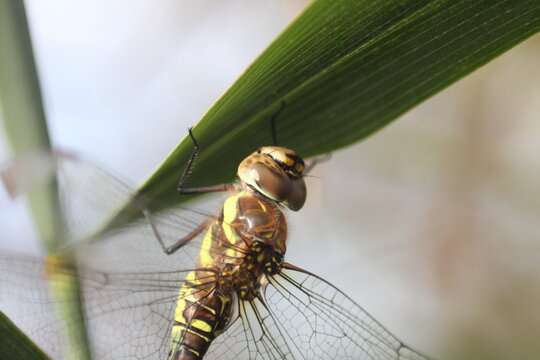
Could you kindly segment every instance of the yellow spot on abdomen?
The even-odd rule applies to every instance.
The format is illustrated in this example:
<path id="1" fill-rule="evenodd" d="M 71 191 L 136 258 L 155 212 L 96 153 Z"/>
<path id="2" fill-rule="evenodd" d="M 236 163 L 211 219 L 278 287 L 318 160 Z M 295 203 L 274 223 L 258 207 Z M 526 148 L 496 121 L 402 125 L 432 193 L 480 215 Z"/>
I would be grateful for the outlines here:
<path id="1" fill-rule="evenodd" d="M 201 304 L 200 305 L 200 306 L 208 311 L 214 315 L 216 315 L 216 313 L 215 309 L 212 308 L 208 306 Z"/>
<path id="2" fill-rule="evenodd" d="M 186 323 L 186 319 L 185 319 L 183 314 L 186 308 L 186 304 L 185 300 L 181 299 L 178 299 L 177 304 L 175 311 L 175 315 L 174 320 L 181 323 Z"/>
<path id="3" fill-rule="evenodd" d="M 212 328 L 210 324 L 209 324 L 203 320 L 197 319 L 193 319 L 191 322 L 191 326 L 196 328 L 202 331 L 209 333 L 211 333 Z"/>

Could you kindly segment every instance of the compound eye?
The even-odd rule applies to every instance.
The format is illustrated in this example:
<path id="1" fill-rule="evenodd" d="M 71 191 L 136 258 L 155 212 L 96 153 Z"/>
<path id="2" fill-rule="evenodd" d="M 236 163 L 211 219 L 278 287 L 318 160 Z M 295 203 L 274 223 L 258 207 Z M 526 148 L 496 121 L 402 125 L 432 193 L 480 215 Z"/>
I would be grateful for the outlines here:
<path id="1" fill-rule="evenodd" d="M 291 189 L 288 197 L 284 202 L 291 210 L 296 211 L 300 210 L 303 206 L 305 202 L 307 194 L 306 186 L 303 178 L 295 178 L 297 179 L 292 179 L 291 184 Z"/>
<path id="2" fill-rule="evenodd" d="M 272 169 L 261 163 L 254 163 L 250 173 L 262 193 L 272 199 L 280 202 L 285 200 L 290 196 L 291 186 L 291 180 L 284 171 L 278 168 Z"/>

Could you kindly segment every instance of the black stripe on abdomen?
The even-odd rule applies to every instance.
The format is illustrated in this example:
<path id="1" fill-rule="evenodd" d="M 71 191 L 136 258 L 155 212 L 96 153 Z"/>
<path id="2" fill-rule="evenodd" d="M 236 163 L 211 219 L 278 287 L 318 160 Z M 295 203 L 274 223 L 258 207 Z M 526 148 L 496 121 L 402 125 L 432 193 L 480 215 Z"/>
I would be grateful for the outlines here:
<path id="1" fill-rule="evenodd" d="M 178 306 L 182 306 L 182 316 L 187 322 L 176 320 L 173 323 L 171 333 L 171 350 L 169 354 L 169 360 L 202 360 L 208 349 L 211 343 L 224 329 L 229 319 L 231 311 L 231 307 L 230 300 L 222 295 L 219 295 L 214 292 L 197 302 L 192 302 L 188 300 L 179 301 Z"/>

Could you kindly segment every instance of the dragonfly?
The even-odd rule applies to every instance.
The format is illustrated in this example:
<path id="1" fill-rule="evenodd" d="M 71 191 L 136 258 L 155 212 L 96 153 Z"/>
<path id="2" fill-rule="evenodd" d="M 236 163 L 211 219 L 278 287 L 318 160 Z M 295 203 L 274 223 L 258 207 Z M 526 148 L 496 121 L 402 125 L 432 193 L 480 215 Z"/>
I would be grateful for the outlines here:
<path id="1" fill-rule="evenodd" d="M 54 157 L 66 230 L 72 240 L 81 287 L 92 357 L 98 359 L 170 359 L 182 360 L 239 359 L 402 359 L 419 360 L 428 358 L 397 338 L 346 294 L 321 277 L 285 261 L 287 238 L 286 209 L 297 211 L 303 207 L 307 193 L 304 180 L 306 165 L 300 155 L 292 150 L 277 146 L 262 147 L 246 157 L 239 165 L 236 184 L 189 189 L 185 185 L 199 147 L 190 130 L 194 148 L 179 184 L 179 193 L 186 194 L 221 192 L 227 194 L 217 212 L 196 205 L 155 213 L 141 206 L 141 219 L 106 233 L 95 232 L 120 208 L 129 200 L 133 201 L 133 191 L 126 183 L 102 168 L 75 156 L 58 154 Z M 53 358 L 61 358 L 59 332 L 63 320 L 53 317 L 53 301 L 45 284 L 53 264 L 49 261 L 3 253 L 0 257 L 0 306 L 21 310 L 12 319 Z"/>

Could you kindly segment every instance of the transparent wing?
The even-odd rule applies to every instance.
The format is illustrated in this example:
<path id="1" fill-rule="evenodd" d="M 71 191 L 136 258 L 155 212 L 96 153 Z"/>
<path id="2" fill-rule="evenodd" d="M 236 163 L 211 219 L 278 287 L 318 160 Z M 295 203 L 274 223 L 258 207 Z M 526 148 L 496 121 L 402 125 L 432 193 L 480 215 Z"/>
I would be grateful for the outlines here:
<path id="1" fill-rule="evenodd" d="M 54 359 L 59 359 L 61 355 L 61 340 L 59 336 L 61 323 L 57 322 L 54 313 L 54 302 L 49 298 L 44 276 L 44 267 L 42 262 L 35 262 L 32 258 L 24 257 L 16 257 L 5 254 L 0 254 L 0 310 L 6 314 L 19 328 L 29 336 L 50 356 Z"/>
<path id="2" fill-rule="evenodd" d="M 135 210 L 142 222 L 127 225 L 132 231 L 146 237 L 146 241 L 158 243 L 150 223 L 157 229 L 166 246 L 173 244 L 179 239 L 189 234 L 202 223 L 215 215 L 223 196 L 210 196 L 187 207 L 178 206 L 172 211 L 167 211 L 157 214 L 151 214 L 150 218 L 143 219 L 145 214 L 149 214 L 133 197 L 133 187 L 108 171 L 88 161 L 66 153 L 55 153 L 56 173 L 59 185 L 62 209 L 66 224 L 67 238 L 78 243 L 85 240 L 96 241 L 95 236 L 115 215 L 129 203 L 137 204 L 138 209 Z M 180 250 L 193 257 L 198 245 L 196 240 L 192 243 Z"/>
<path id="3" fill-rule="evenodd" d="M 258 299 L 251 301 L 238 301 L 238 317 L 235 321 L 226 331 L 213 341 L 207 354 L 207 359 L 218 359 L 231 360 L 235 359 L 250 360 L 258 360 L 269 359 L 273 360 L 290 359 L 296 359 L 287 344 L 285 334 L 281 333 L 281 329 L 276 324 L 273 320 L 269 309 Z"/>
<path id="4" fill-rule="evenodd" d="M 37 152 L 23 155 L 6 164 L 0 165 L 0 179 L 9 193 L 14 197 L 49 182 L 54 175 L 58 184 L 59 194 L 65 226 L 65 237 L 73 244 L 88 241 L 95 241 L 95 235 L 122 209 L 129 203 L 137 204 L 133 196 L 133 187 L 103 168 L 87 160 L 65 152 Z M 166 245 L 171 245 L 181 238 L 189 234 L 208 218 L 214 217 L 224 196 L 206 196 L 203 200 L 190 204 L 190 208 L 179 206 L 172 211 L 152 215 L 149 220 L 156 225 Z M 144 229 L 149 241 L 156 241 L 155 236 L 150 227 Z M 137 205 L 134 211 L 139 213 L 139 219 L 144 217 L 143 206 Z M 142 226 L 136 225 L 136 231 L 140 231 Z M 193 248 L 198 247 L 195 242 Z"/>
<path id="5" fill-rule="evenodd" d="M 424 360 L 429 358 L 413 349 L 394 336 L 344 293 L 320 277 L 287 264 L 287 268 L 277 275 L 270 277 L 262 299 L 239 302 L 240 318 L 219 338 L 211 345 L 209 353 L 213 358 L 224 359 L 273 360 L 282 359 L 306 360 L 317 359 L 379 359 Z"/>
<path id="6" fill-rule="evenodd" d="M 242 301 L 237 304 L 240 317 L 212 344 L 206 359 L 247 359 L 251 360 L 268 359 L 403 359 L 418 360 L 427 358 L 400 341 L 348 297 L 329 283 L 309 273 L 288 269 L 270 279 L 265 291 L 264 300 Z M 165 359 L 169 349 L 170 328 L 180 287 L 188 270 L 140 273 L 100 272 L 80 269 L 80 278 L 83 286 L 89 332 L 95 359 L 131 358 L 136 359 Z M 23 329 L 54 358 L 57 358 L 59 339 L 54 337 L 62 323 L 55 320 L 52 314 L 52 302 L 42 281 L 44 265 L 39 261 L 0 256 L 2 285 L 0 289 L 0 305 L 8 297 L 10 304 L 20 307 L 22 318 L 13 319 L 18 323 L 28 324 Z"/>
<path id="7" fill-rule="evenodd" d="M 180 288 L 184 283 L 183 279 L 189 270 L 146 273 L 106 273 L 80 268 L 79 276 L 83 291 L 85 305 L 87 326 L 94 359 L 165 359 L 169 350 L 170 329 Z M 61 358 L 59 330 L 69 319 L 56 319 L 53 311 L 56 304 L 51 297 L 45 284 L 45 270 L 48 265 L 43 261 L 34 258 L 0 255 L 1 284 L 0 289 L 0 305 L 27 334 L 54 359 Z M 213 285 L 213 279 L 208 285 Z"/>
<path id="8" fill-rule="evenodd" d="M 19 159 L 1 170 L 3 180 L 8 179 L 11 193 L 23 192 L 36 185 L 29 178 L 47 181 L 46 175 L 57 174 L 67 237 L 76 254 L 82 291 L 85 299 L 86 315 L 94 358 L 103 359 L 134 358 L 143 359 L 164 359 L 167 353 L 169 329 L 174 313 L 177 296 L 186 274 L 195 263 L 201 244 L 201 235 L 172 255 L 166 255 L 156 239 L 153 227 L 157 228 L 165 243 L 171 245 L 214 215 L 203 207 L 198 209 L 179 208 L 152 217 L 153 228 L 141 214 L 142 220 L 97 238 L 93 237 L 131 198 L 131 188 L 114 176 L 91 163 L 67 154 L 56 154 L 52 157 L 41 154 Z M 70 319 L 57 320 L 54 310 L 59 301 L 53 298 L 46 280 L 47 266 L 43 259 L 15 256 L 4 251 L 0 256 L 0 309 L 5 312 L 50 355 L 55 359 L 61 357 L 61 329 Z M 45 169 L 36 169 L 36 163 Z"/>
<path id="9" fill-rule="evenodd" d="M 345 294 L 328 282 L 306 271 L 287 265 L 289 269 L 284 269 L 280 274 L 271 278 L 265 293 L 266 303 L 272 314 L 272 320 L 286 335 L 287 342 L 298 359 L 326 359 L 330 358 L 349 359 L 408 359 L 412 360 L 427 359 L 424 355 L 417 352 L 402 342 L 388 331 L 363 309 Z"/>

